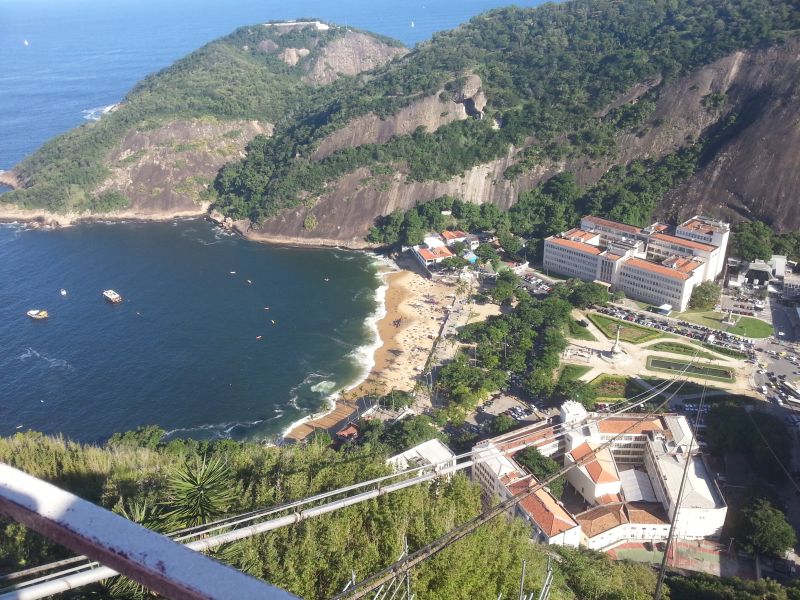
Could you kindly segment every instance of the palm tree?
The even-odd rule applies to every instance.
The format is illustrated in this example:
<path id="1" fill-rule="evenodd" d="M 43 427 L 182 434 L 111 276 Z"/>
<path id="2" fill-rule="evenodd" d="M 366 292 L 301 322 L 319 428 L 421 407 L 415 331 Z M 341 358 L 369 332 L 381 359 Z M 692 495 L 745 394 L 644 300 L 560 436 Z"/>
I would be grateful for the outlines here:
<path id="1" fill-rule="evenodd" d="M 208 460 L 204 457 L 188 461 L 174 470 L 168 479 L 167 491 L 169 500 L 166 505 L 167 511 L 166 516 L 172 525 L 179 527 L 188 527 L 201 525 L 225 514 L 234 498 L 233 484 L 230 470 L 222 460 L 216 457 Z"/>

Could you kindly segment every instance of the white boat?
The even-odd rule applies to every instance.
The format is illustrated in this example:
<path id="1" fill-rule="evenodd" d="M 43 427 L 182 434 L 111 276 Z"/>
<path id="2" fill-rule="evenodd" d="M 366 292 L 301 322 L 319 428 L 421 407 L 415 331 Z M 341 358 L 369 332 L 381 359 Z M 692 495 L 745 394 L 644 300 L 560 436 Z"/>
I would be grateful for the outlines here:
<path id="1" fill-rule="evenodd" d="M 61 288 L 60 291 L 61 296 L 67 296 L 67 290 L 63 288 Z"/>
<path id="2" fill-rule="evenodd" d="M 121 303 L 123 300 L 122 296 L 113 290 L 109 289 L 102 292 L 103 297 L 108 301 L 114 304 Z"/>
<path id="3" fill-rule="evenodd" d="M 50 316 L 46 310 L 38 309 L 34 309 L 27 311 L 26 315 L 33 319 L 38 320 L 46 319 Z"/>

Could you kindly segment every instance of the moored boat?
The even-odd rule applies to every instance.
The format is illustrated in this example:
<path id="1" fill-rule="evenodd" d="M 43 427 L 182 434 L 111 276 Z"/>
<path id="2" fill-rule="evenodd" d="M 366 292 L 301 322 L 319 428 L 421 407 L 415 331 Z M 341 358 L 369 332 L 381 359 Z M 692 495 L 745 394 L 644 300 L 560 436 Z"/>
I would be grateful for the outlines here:
<path id="1" fill-rule="evenodd" d="M 38 309 L 34 309 L 27 311 L 26 315 L 33 319 L 38 320 L 46 319 L 50 316 L 46 310 Z"/>
<path id="2" fill-rule="evenodd" d="M 123 300 L 122 296 L 113 290 L 109 289 L 102 292 L 103 297 L 108 301 L 114 304 L 121 303 Z"/>

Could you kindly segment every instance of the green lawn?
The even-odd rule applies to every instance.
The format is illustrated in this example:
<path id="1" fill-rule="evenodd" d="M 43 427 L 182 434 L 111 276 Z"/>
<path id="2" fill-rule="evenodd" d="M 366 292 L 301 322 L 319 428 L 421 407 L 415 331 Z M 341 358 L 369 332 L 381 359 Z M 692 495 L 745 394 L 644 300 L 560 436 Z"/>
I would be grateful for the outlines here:
<path id="1" fill-rule="evenodd" d="M 653 329 L 639 326 L 635 324 L 619 320 L 595 313 L 590 313 L 586 316 L 602 331 L 604 335 L 610 339 L 615 339 L 618 325 L 621 327 L 620 334 L 620 340 L 637 344 L 664 336 L 661 332 Z"/>
<path id="2" fill-rule="evenodd" d="M 601 374 L 590 382 L 590 386 L 595 390 L 599 399 L 615 399 L 632 397 L 646 390 L 630 377 L 605 374 Z"/>
<path id="3" fill-rule="evenodd" d="M 567 323 L 568 331 L 568 337 L 588 341 L 597 341 L 595 336 L 586 328 L 579 325 L 574 319 L 570 319 Z"/>
<path id="4" fill-rule="evenodd" d="M 719 381 L 731 382 L 735 380 L 735 368 L 723 365 L 703 364 L 702 363 L 689 366 L 685 374 L 689 376 L 709 379 Z M 676 374 L 684 369 L 689 363 L 685 361 L 671 358 L 655 356 L 648 357 L 646 365 L 648 370 L 668 372 Z"/>
<path id="5" fill-rule="evenodd" d="M 560 374 L 559 381 L 574 381 L 579 379 L 593 368 L 585 365 L 565 364 Z"/>
<path id="6" fill-rule="evenodd" d="M 773 327 L 768 323 L 756 318 L 734 315 L 735 325 L 725 325 L 722 322 L 726 315 L 722 313 L 713 311 L 687 311 L 683 313 L 675 313 L 673 317 L 679 319 L 695 323 L 716 329 L 739 335 L 752 338 L 763 338 L 773 334 Z"/>
<path id="7" fill-rule="evenodd" d="M 718 357 L 707 352 L 700 351 L 697 347 L 693 347 L 688 345 L 670 341 L 661 341 L 648 347 L 648 349 L 652 349 L 652 350 L 688 356 L 693 356 L 697 353 L 698 358 L 717 359 Z"/>

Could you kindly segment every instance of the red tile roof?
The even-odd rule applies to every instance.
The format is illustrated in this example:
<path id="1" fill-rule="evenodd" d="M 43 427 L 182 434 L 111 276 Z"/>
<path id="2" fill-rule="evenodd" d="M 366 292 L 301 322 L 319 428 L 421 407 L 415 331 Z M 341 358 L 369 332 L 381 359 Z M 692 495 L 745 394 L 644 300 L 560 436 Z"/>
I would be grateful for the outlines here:
<path id="1" fill-rule="evenodd" d="M 689 279 L 691 275 L 653 262 L 637 258 L 631 258 L 623 264 L 622 269 L 630 267 L 650 272 L 675 279 L 685 280 Z"/>
<path id="2" fill-rule="evenodd" d="M 613 461 L 609 455 L 607 449 L 601 451 L 601 455 L 597 456 L 594 449 L 590 446 L 588 442 L 584 442 L 571 451 L 570 454 L 575 461 L 578 462 L 590 455 L 594 455 L 595 460 L 587 462 L 583 465 L 589 475 L 594 483 L 612 483 L 620 480 L 616 472 Z"/>
<path id="3" fill-rule="evenodd" d="M 578 524 L 566 510 L 544 489 L 540 489 L 520 502 L 520 506 L 549 538 L 553 537 L 578 526 Z M 514 482 L 508 489 L 512 494 L 517 495 L 529 489 L 531 485 L 537 483 L 535 479 L 531 477 Z"/>
<path id="4" fill-rule="evenodd" d="M 586 241 L 597 236 L 597 233 L 588 232 L 579 228 L 573 228 L 563 234 L 563 237 L 573 239 L 577 238 L 578 241 Z"/>
<path id="5" fill-rule="evenodd" d="M 621 223 L 616 222 L 592 215 L 583 217 L 583 219 L 597 225 L 615 229 L 624 232 L 632 234 L 637 234 L 641 232 L 641 228 Z"/>
<path id="6" fill-rule="evenodd" d="M 458 230 L 445 230 L 440 234 L 447 240 L 452 240 L 462 238 L 466 238 L 468 233 Z"/>
<path id="7" fill-rule="evenodd" d="M 607 252 L 604 254 L 604 258 L 607 260 L 615 262 L 623 258 L 621 255 L 611 254 Z"/>
<path id="8" fill-rule="evenodd" d="M 581 252 L 588 254 L 599 255 L 602 251 L 597 247 L 588 244 L 562 238 L 553 237 L 547 239 L 546 242 L 553 243 L 556 245 L 575 249 Z"/>
<path id="9" fill-rule="evenodd" d="M 662 262 L 662 265 L 686 273 L 691 273 L 696 269 L 703 266 L 706 263 L 686 257 L 673 256 Z"/>
<path id="10" fill-rule="evenodd" d="M 622 505 L 600 506 L 580 514 L 575 518 L 581 527 L 583 532 L 590 538 L 596 536 L 628 522 Z"/>
<path id="11" fill-rule="evenodd" d="M 624 417 L 612 417 L 607 419 L 598 421 L 597 426 L 601 434 L 619 434 L 623 433 L 630 434 L 642 434 L 650 431 L 659 432 L 663 432 L 665 428 L 660 418 L 645 419 Z"/>
<path id="12" fill-rule="evenodd" d="M 696 249 L 710 252 L 717 248 L 715 246 L 682 238 L 675 236 L 662 233 L 655 233 L 650 236 L 650 238 L 674 244 L 675 245 L 687 248 Z"/>
<path id="13" fill-rule="evenodd" d="M 453 256 L 452 252 L 445 247 L 443 245 L 442 247 L 432 248 L 418 248 L 417 251 L 421 257 L 425 260 L 433 260 L 441 258 L 447 258 Z"/>
<path id="14" fill-rule="evenodd" d="M 681 228 L 696 231 L 706 235 L 713 235 L 715 229 L 710 225 L 700 220 L 693 218 L 680 225 Z"/>

